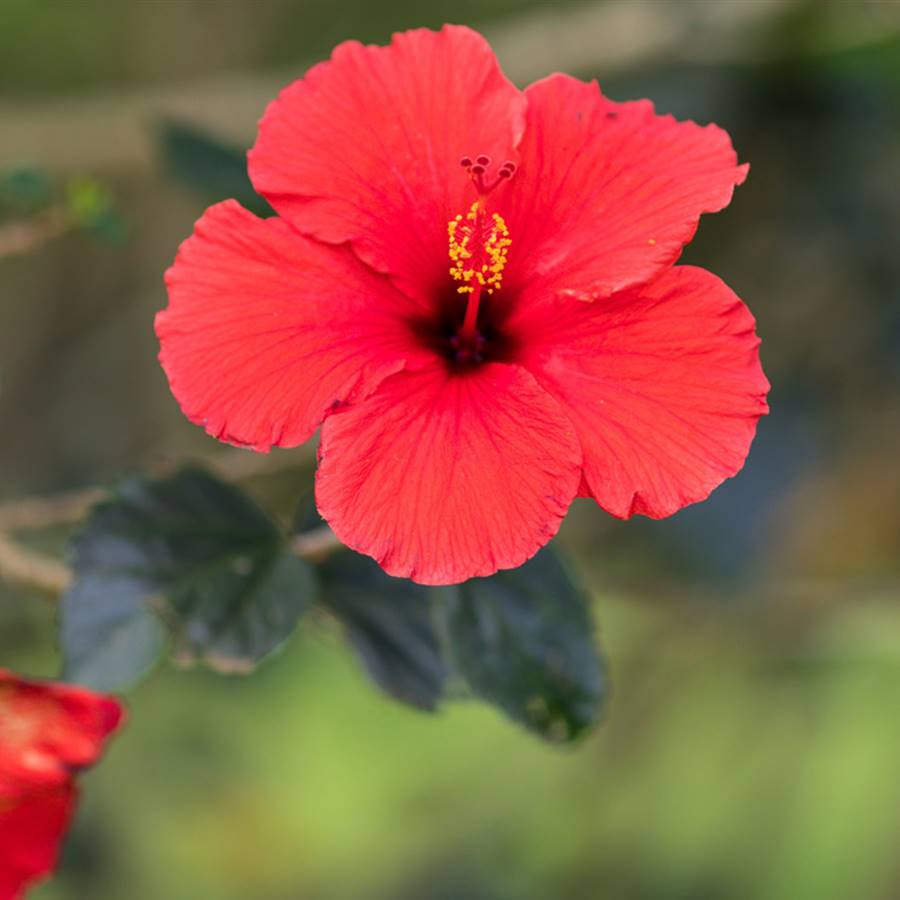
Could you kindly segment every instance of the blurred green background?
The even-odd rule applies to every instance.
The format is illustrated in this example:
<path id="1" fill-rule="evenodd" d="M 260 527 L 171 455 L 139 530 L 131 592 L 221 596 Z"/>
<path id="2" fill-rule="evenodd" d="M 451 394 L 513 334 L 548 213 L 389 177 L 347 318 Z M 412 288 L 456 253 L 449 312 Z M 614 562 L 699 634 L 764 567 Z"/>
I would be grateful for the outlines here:
<path id="1" fill-rule="evenodd" d="M 758 320 L 772 403 L 744 471 L 706 502 L 663 522 L 616 522 L 587 501 L 578 501 L 559 538 L 590 588 L 613 687 L 604 720 L 594 735 L 570 751 L 547 748 L 483 707 L 462 704 L 431 717 L 402 708 L 373 691 L 328 626 L 305 627 L 280 655 L 247 680 L 164 668 L 132 694 L 132 724 L 86 783 L 85 800 L 58 878 L 35 893 L 40 900 L 611 900 L 887 900 L 900 896 L 900 200 L 900 3 L 772 0 L 563 2 L 362 0 L 71 0 L 0 0 L 0 174 L 26 170 L 61 186 L 88 176 L 113 196 L 119 220 L 100 228 L 71 230 L 0 258 L 0 500 L 98 483 L 161 461 L 212 453 L 214 443 L 182 419 L 156 362 L 151 317 L 165 303 L 162 272 L 221 183 L 214 176 L 199 191 L 163 151 L 164 122 L 179 121 L 246 149 L 268 99 L 345 37 L 384 42 L 393 30 L 457 20 L 484 30 L 511 78 L 521 85 L 554 69 L 597 78 L 615 100 L 649 95 L 661 111 L 725 126 L 752 172 L 727 212 L 706 219 L 684 259 L 716 271 L 747 301 Z M 0 585 L 0 664 L 37 676 L 56 673 L 52 604 L 43 597 Z M 251 481 L 257 496 L 284 513 L 309 480 L 308 456 L 296 451 L 297 467 Z M 57 546 L 64 534 L 39 536 Z"/>

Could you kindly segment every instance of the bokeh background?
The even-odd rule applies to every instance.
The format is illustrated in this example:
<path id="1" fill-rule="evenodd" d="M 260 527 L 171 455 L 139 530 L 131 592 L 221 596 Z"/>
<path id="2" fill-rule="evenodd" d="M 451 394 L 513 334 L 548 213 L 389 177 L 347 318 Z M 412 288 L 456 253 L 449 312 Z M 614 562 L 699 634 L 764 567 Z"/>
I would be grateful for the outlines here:
<path id="1" fill-rule="evenodd" d="M 10 231 L 23 209 L 6 209 L 0 227 L 0 500 L 101 483 L 153 463 L 214 453 L 213 442 L 182 419 L 156 362 L 151 317 L 165 302 L 162 273 L 205 205 L 219 198 L 233 171 L 200 164 L 178 150 L 185 127 L 245 150 L 268 99 L 345 37 L 384 42 L 393 30 L 457 20 L 485 31 L 511 78 L 522 85 L 555 69 L 598 79 L 613 99 L 651 96 L 661 111 L 724 126 L 753 170 L 728 211 L 706 219 L 684 259 L 716 271 L 744 297 L 757 317 L 772 405 L 743 472 L 700 505 L 663 522 L 619 522 L 579 500 L 558 540 L 590 588 L 613 690 L 601 726 L 573 750 L 547 748 L 485 707 L 458 703 L 431 717 L 402 708 L 372 690 L 328 627 L 304 627 L 283 652 L 246 680 L 165 667 L 131 695 L 132 723 L 86 783 L 85 800 L 58 878 L 34 893 L 39 900 L 601 900 L 892 900 L 900 895 L 900 166 L 900 3 L 760 0 L 558 2 L 475 0 L 127 0 L 0 0 L 0 176 L 20 194 L 51 185 L 98 227 Z M 0 584 L 0 663 L 37 676 L 56 673 L 52 604 L 46 597 Z M 259 497 L 284 513 L 310 479 L 308 454 L 282 451 L 249 484 Z M 35 537 L 54 547 L 64 534 Z"/>

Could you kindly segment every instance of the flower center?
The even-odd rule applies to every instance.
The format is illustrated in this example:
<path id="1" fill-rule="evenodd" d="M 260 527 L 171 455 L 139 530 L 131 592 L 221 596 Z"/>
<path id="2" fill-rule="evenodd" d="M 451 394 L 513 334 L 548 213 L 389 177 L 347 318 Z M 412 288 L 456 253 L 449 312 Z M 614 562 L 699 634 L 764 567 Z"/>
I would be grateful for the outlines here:
<path id="1" fill-rule="evenodd" d="M 511 242 L 508 229 L 502 216 L 496 212 L 488 213 L 487 197 L 500 184 L 512 177 L 516 169 L 515 164 L 508 160 L 500 166 L 493 178 L 487 177 L 492 160 L 484 154 L 475 158 L 463 157 L 461 162 L 477 191 L 477 198 L 465 214 L 460 213 L 448 222 L 450 274 L 455 281 L 462 282 L 456 291 L 466 298 L 466 310 L 462 325 L 452 342 L 459 361 L 480 361 L 485 338 L 477 332 L 477 323 L 482 293 L 492 294 L 500 288 Z"/>
<path id="2" fill-rule="evenodd" d="M 448 223 L 449 245 L 449 254 L 452 264 L 450 274 L 454 279 L 464 284 L 456 289 L 459 294 L 474 293 L 477 285 L 490 294 L 500 287 L 510 244 L 509 233 L 503 217 L 495 212 L 487 216 L 482 201 L 478 199 L 470 208 L 466 215 L 459 214 Z"/>

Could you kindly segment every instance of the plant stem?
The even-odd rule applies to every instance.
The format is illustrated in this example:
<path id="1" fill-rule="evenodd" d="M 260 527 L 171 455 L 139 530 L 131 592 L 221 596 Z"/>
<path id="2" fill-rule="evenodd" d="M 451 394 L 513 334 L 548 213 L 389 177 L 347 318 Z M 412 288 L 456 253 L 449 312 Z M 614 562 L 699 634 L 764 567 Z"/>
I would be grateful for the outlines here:
<path id="1" fill-rule="evenodd" d="M 291 541 L 291 548 L 296 555 L 311 562 L 320 562 L 337 550 L 344 546 L 333 532 L 329 526 L 325 525 L 310 531 L 296 535 Z"/>
<path id="2" fill-rule="evenodd" d="M 72 571 L 64 564 L 48 556 L 30 550 L 18 544 L 0 532 L 0 578 L 6 581 L 24 586 L 32 587 L 49 594 L 59 594 L 65 591 L 72 582 Z"/>
<path id="3" fill-rule="evenodd" d="M 14 539 L 12 533 L 75 524 L 83 520 L 95 505 L 110 497 L 110 490 L 102 487 L 90 487 L 50 496 L 23 498 L 0 504 L 0 579 L 52 595 L 63 593 L 72 582 L 73 574 L 69 567 L 52 557 L 29 548 Z M 205 460 L 206 466 L 221 476 L 235 482 L 298 467 L 310 462 L 315 449 L 311 447 L 276 456 L 263 455 L 241 450 L 227 450 Z M 290 545 L 293 552 L 300 557 L 316 563 L 343 546 L 327 525 L 293 537 Z M 171 463 L 157 468 L 163 473 L 176 467 Z"/>
<path id="4" fill-rule="evenodd" d="M 14 222 L 0 226 L 0 259 L 25 254 L 37 248 L 68 231 L 73 226 L 64 209 L 54 207 L 30 221 Z"/>

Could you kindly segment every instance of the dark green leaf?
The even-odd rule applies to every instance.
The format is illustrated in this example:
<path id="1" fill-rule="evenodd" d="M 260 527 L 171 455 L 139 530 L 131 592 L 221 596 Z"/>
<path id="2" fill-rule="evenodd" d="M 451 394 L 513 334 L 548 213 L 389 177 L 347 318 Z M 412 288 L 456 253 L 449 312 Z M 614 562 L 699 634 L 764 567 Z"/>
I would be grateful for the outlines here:
<path id="1" fill-rule="evenodd" d="M 68 181 L 65 186 L 65 200 L 68 216 L 73 224 L 90 232 L 100 239 L 113 243 L 121 243 L 127 235 L 127 225 L 116 210 L 112 193 L 107 185 L 95 178 L 89 177 L 77 177 Z"/>
<path id="2" fill-rule="evenodd" d="M 201 661 L 219 670 L 248 670 L 285 640 L 314 595 L 313 576 L 308 564 L 291 555 L 276 526 L 241 491 L 197 469 L 186 469 L 169 478 L 156 481 L 140 478 L 121 484 L 113 500 L 98 507 L 73 542 L 73 565 L 77 579 L 63 601 L 61 637 L 66 673 L 79 680 L 87 674 L 98 687 L 112 688 L 141 674 L 153 654 L 148 609 L 158 612 L 169 627 L 177 658 Z M 90 658 L 113 660 L 98 667 Z M 129 654 L 136 661 L 130 671 L 127 665 Z M 127 652 L 116 649 L 121 644 L 129 645 Z"/>
<path id="3" fill-rule="evenodd" d="M 160 656 L 165 640 L 162 624 L 147 606 L 142 588 L 125 572 L 106 571 L 80 566 L 76 554 L 76 570 L 82 569 L 72 587 L 62 598 L 60 608 L 60 643 L 63 650 L 65 679 L 99 690 L 111 690 L 123 687 L 135 681 L 154 665 Z"/>
<path id="4" fill-rule="evenodd" d="M 40 170 L 22 166 L 0 172 L 0 213 L 9 212 L 15 214 L 32 213 L 50 204 L 53 198 L 53 184 L 48 174 Z"/>
<path id="5" fill-rule="evenodd" d="M 326 525 L 316 507 L 314 493 L 311 489 L 303 496 L 298 504 L 294 514 L 291 530 L 296 534 L 311 531 Z"/>
<path id="6" fill-rule="evenodd" d="M 175 121 L 163 123 L 160 133 L 161 151 L 165 165 L 172 176 L 191 188 L 201 193 L 211 201 L 221 201 L 232 197 L 248 209 L 261 216 L 271 215 L 273 211 L 266 201 L 255 192 L 248 176 L 246 153 L 193 126 Z"/>
<path id="7" fill-rule="evenodd" d="M 510 717 L 546 739 L 558 742 L 571 741 L 597 720 L 604 690 L 602 670 L 594 644 L 592 622 L 584 598 L 553 551 L 547 547 L 522 567 L 441 590 L 445 632 L 452 663 L 474 694 L 502 708 Z"/>
<path id="8" fill-rule="evenodd" d="M 315 581 L 311 567 L 286 549 L 274 548 L 270 551 L 248 545 L 245 550 L 217 559 L 193 572 L 185 571 L 167 595 L 175 617 L 168 617 L 176 645 L 175 656 L 182 662 L 200 661 L 219 671 L 247 672 L 286 640 L 315 594 Z"/>
<path id="9" fill-rule="evenodd" d="M 347 638 L 372 680 L 394 698 L 425 710 L 433 710 L 441 698 L 447 671 L 433 626 L 429 591 L 412 582 L 387 576 L 376 563 L 364 556 L 348 552 L 329 559 L 322 567 L 322 602 L 343 624 Z"/>

